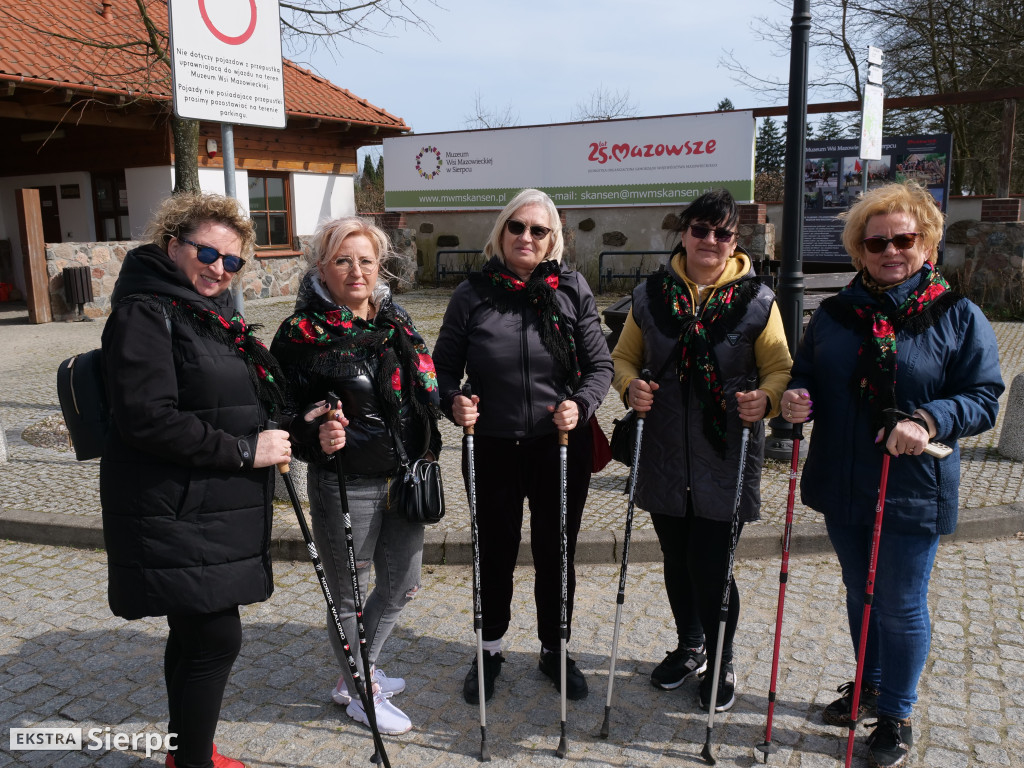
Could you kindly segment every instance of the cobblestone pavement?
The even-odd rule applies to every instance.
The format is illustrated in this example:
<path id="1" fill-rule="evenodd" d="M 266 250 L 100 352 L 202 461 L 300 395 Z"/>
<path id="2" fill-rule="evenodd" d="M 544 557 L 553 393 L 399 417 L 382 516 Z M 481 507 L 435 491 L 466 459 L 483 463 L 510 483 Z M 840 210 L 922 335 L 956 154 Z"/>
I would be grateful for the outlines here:
<path id="1" fill-rule="evenodd" d="M 21 435 L 26 428 L 59 413 L 55 388 L 56 369 L 63 358 L 98 346 L 103 322 L 28 325 L 24 309 L 4 303 L 0 308 L 0 339 L 4 340 L 0 360 L 0 417 L 6 434 L 10 461 L 0 465 L 0 513 L 26 511 L 99 518 L 98 460 L 78 463 L 69 451 L 30 445 Z M 1001 410 L 995 430 L 961 442 L 962 458 L 961 507 L 968 510 L 1024 502 L 1024 463 L 1008 460 L 995 450 L 1004 414 Z M 627 472 L 624 466 L 614 462 L 593 477 L 583 521 L 584 532 L 614 532 L 623 528 Z M 441 422 L 445 447 L 440 458 L 448 489 L 448 515 L 430 534 L 436 537 L 453 536 L 460 541 L 468 537 L 468 517 L 459 468 L 460 431 L 448 421 Z M 789 476 L 789 461 L 767 461 L 762 486 L 762 521 L 748 526 L 748 532 L 779 530 L 785 513 Z M 451 290 L 425 288 L 398 296 L 432 346 L 435 340 Z M 995 323 L 1006 389 L 1015 375 L 1024 372 L 1024 323 Z M 263 324 L 262 335 L 267 341 L 292 308 L 292 300 L 268 299 L 247 302 L 246 313 L 251 322 Z M 613 420 L 624 412 L 618 396 L 611 391 L 597 414 L 600 424 L 610 437 Z M 276 505 L 275 538 L 297 534 L 292 509 L 282 501 Z M 798 527 L 822 533 L 818 515 L 797 501 L 794 518 Z M 649 516 L 638 513 L 634 523 L 640 539 L 653 532 Z M 608 294 L 598 297 L 600 310 L 608 306 L 619 297 Z M 642 558 L 656 549 L 638 546 L 635 557 Z"/>
<path id="2" fill-rule="evenodd" d="M 166 627 L 161 618 L 127 622 L 109 616 L 103 553 L 0 541 L 0 742 L 0 766 L 163 766 L 163 756 L 120 751 L 14 752 L 8 749 L 8 728 L 46 726 L 164 734 L 167 715 L 161 668 Z M 609 740 L 596 737 L 603 717 L 618 568 L 609 565 L 581 566 L 571 652 L 587 675 L 591 696 L 568 707 L 568 754 L 564 762 L 553 756 L 559 735 L 559 697 L 538 669 L 529 569 L 518 569 L 506 663 L 487 712 L 493 766 L 698 766 L 707 718 L 697 711 L 695 681 L 669 693 L 653 689 L 648 673 L 675 641 L 659 564 L 635 564 L 629 572 Z M 933 640 L 915 717 L 914 765 L 941 768 L 1019 765 L 1024 749 L 1024 588 L 1024 541 L 1008 539 L 940 546 L 931 589 Z M 251 768 L 365 766 L 372 750 L 369 734 L 328 699 L 337 674 L 325 637 L 322 600 L 309 564 L 277 563 L 275 595 L 265 603 L 243 608 L 244 642 L 226 693 L 217 740 L 223 753 L 243 758 Z M 419 594 L 406 609 L 380 661 L 390 675 L 406 677 L 408 689 L 394 700 L 412 718 L 415 728 L 404 736 L 384 738 L 392 765 L 421 767 L 476 766 L 479 746 L 478 709 L 461 701 L 462 680 L 473 653 L 470 570 L 462 566 L 427 566 Z M 853 652 L 846 633 L 839 571 L 832 556 L 802 556 L 791 560 L 773 741 L 781 747 L 768 764 L 796 768 L 831 768 L 842 765 L 847 732 L 821 724 L 820 709 L 835 697 L 835 688 L 854 674 Z M 746 559 L 736 566 L 743 608 L 736 643 L 737 703 L 733 710 L 716 718 L 713 742 L 720 766 L 754 766 L 753 745 L 763 742 L 778 583 L 777 559 Z M 868 765 L 861 732 L 854 762 L 857 768 Z"/>

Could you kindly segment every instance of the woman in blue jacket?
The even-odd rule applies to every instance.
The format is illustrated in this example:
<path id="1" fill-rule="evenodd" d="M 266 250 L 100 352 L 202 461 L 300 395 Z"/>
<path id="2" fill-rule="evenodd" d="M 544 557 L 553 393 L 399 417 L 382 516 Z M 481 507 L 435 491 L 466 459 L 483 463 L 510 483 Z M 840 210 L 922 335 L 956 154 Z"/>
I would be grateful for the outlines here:
<path id="1" fill-rule="evenodd" d="M 827 531 L 842 568 L 850 629 L 855 648 L 860 634 L 882 450 L 895 457 L 890 466 L 858 713 L 878 715 L 869 742 L 872 766 L 904 766 L 913 742 L 911 718 L 918 682 L 929 652 L 928 583 L 940 536 L 956 530 L 959 476 L 959 439 L 992 428 L 1003 388 L 994 331 L 976 305 L 953 291 L 933 266 L 943 229 L 943 217 L 929 192 L 915 183 L 887 185 L 868 192 L 847 214 L 842 242 L 859 272 L 844 291 L 823 303 L 810 322 L 795 361 L 791 388 L 783 395 L 783 417 L 796 424 L 814 419 L 813 435 L 801 483 L 803 503 L 824 514 Z M 849 728 L 854 683 L 840 685 L 841 697 L 823 710 L 824 722 Z M 943 460 L 923 453 L 931 439 L 951 445 L 953 453 Z M 890 408 L 903 413 L 894 419 L 883 413 Z"/>

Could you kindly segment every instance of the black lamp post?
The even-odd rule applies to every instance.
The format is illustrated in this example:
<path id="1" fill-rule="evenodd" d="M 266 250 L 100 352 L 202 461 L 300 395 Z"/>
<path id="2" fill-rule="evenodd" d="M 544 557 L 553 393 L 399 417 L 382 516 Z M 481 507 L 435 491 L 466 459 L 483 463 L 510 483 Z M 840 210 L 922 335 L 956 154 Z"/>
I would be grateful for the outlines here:
<path id="1" fill-rule="evenodd" d="M 802 332 L 804 277 L 802 270 L 803 179 L 804 173 L 809 41 L 809 32 L 811 24 L 810 0 L 794 0 L 792 26 L 784 183 L 783 230 L 783 251 L 777 299 L 791 354 L 795 357 Z M 792 456 L 791 426 L 781 416 L 770 420 L 771 434 L 766 442 L 765 456 L 783 460 Z M 806 451 L 806 441 L 801 441 L 801 455 Z"/>

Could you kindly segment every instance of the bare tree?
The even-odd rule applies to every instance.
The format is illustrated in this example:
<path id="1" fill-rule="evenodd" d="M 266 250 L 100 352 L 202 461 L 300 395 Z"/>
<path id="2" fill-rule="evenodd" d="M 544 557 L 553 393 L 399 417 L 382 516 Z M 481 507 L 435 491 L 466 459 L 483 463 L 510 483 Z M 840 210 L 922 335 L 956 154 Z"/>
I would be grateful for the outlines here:
<path id="1" fill-rule="evenodd" d="M 820 74 L 809 85 L 817 98 L 859 99 L 863 89 L 863 61 L 869 43 L 885 50 L 884 79 L 887 95 L 898 96 L 951 93 L 1016 86 L 1024 81 L 1024 16 L 1020 4 L 1001 0 L 815 0 L 811 43 Z M 979 193 L 993 191 L 997 172 L 1002 104 L 947 105 L 890 117 L 889 126 L 946 131 L 954 136 L 953 188 Z M 747 65 L 729 51 L 721 63 L 738 82 L 768 100 L 783 100 L 789 83 L 760 77 L 755 65 Z M 772 19 L 759 17 L 753 24 L 756 31 L 783 52 L 790 48 L 790 32 L 781 14 Z M 1018 120 L 1015 161 L 1024 161 L 1024 122 Z M 1015 189 L 1024 188 L 1024 181 L 1018 173 Z M 784 0 L 772 0 L 782 8 L 790 8 Z"/>
<path id="2" fill-rule="evenodd" d="M 573 121 L 592 121 L 634 117 L 639 113 L 638 107 L 632 103 L 628 89 L 622 92 L 607 90 L 603 85 L 591 93 L 588 101 L 577 102 L 569 118 Z"/>
<path id="3" fill-rule="evenodd" d="M 520 121 L 519 114 L 514 109 L 511 103 L 492 109 L 486 105 L 479 91 L 474 93 L 474 104 L 472 114 L 464 116 L 464 125 L 468 128 L 481 128 L 488 129 L 509 127 L 518 125 Z"/>
<path id="4" fill-rule="evenodd" d="M 120 13 L 138 13 L 145 33 L 136 40 L 88 39 L 66 19 L 41 6 L 32 18 L 24 18 L 0 7 L 0 14 L 10 26 L 22 25 L 54 39 L 54 50 L 63 51 L 69 69 L 91 76 L 99 75 L 82 63 L 95 60 L 97 50 L 105 60 L 104 78 L 116 70 L 119 81 L 130 85 L 126 90 L 144 94 L 157 84 L 169 91 L 171 62 L 166 19 L 156 14 L 166 14 L 166 3 L 149 0 L 134 0 L 134 11 L 119 6 Z M 363 38 L 371 36 L 388 36 L 410 26 L 432 33 L 430 23 L 414 9 L 414 3 L 437 6 L 434 0 L 356 0 L 350 4 L 333 0 L 283 0 L 280 4 L 283 47 L 289 55 L 315 51 L 321 47 L 335 55 L 348 43 L 366 44 Z M 199 191 L 197 146 L 199 122 L 171 115 L 175 157 L 175 192 Z M 66 112 L 68 121 L 92 104 L 105 103 L 101 97 L 91 95 L 73 102 Z M 123 95 L 108 97 L 109 106 L 123 106 Z"/>

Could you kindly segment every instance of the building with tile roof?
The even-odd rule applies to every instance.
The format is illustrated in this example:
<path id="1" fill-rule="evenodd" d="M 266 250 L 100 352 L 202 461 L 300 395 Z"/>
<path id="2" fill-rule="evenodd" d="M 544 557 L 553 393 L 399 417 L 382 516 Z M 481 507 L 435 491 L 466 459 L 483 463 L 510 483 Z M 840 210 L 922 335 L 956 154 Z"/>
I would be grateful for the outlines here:
<path id="1" fill-rule="evenodd" d="M 172 136 L 173 88 L 170 67 L 152 55 L 147 30 L 134 0 L 5 0 L 0 10 L 0 239 L 12 243 L 6 260 L 0 253 L 0 281 L 13 282 L 24 291 L 20 252 L 15 189 L 39 188 L 46 243 L 131 240 L 139 237 L 155 204 L 173 189 L 175 154 Z M 358 172 L 356 149 L 411 130 L 400 118 L 286 59 L 283 65 L 286 128 L 276 129 L 238 125 L 233 128 L 236 191 L 258 224 L 260 257 L 294 256 L 304 235 L 311 234 L 320 218 L 354 213 L 353 176 Z M 221 123 L 200 121 L 196 152 L 202 189 L 219 192 L 225 191 Z M 167 45 L 168 13 L 166 0 L 146 0 L 157 45 Z"/>

